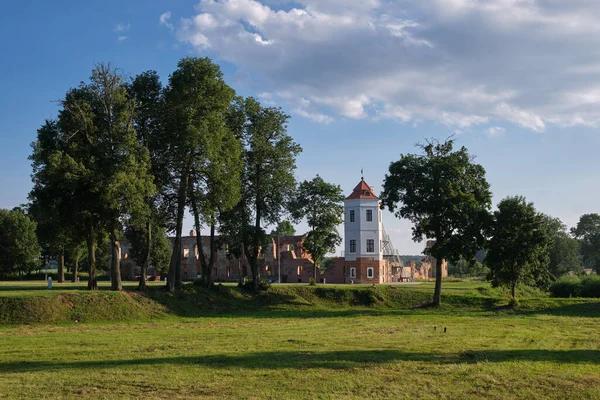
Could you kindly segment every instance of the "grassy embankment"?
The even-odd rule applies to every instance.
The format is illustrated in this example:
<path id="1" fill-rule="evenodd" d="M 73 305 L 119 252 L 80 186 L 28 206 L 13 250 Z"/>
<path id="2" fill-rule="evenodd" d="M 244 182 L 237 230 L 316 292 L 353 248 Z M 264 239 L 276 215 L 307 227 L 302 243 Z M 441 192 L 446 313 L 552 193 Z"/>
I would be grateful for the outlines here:
<path id="1" fill-rule="evenodd" d="M 291 285 L 274 286 L 268 293 L 254 298 L 228 285 L 211 292 L 188 286 L 176 297 L 155 289 L 146 296 L 133 293 L 113 293 L 105 291 L 92 295 L 76 289 L 59 288 L 49 293 L 16 286 L 0 285 L 0 311 L 13 301 L 65 307 L 55 312 L 57 324 L 16 325 L 0 327 L 0 398 L 128 398 L 327 398 L 600 398 L 600 304 L 598 300 L 546 298 L 535 292 L 523 292 L 520 309 L 506 310 L 507 296 L 479 281 L 445 284 L 445 306 L 438 310 L 417 307 L 431 297 L 432 284 L 396 287 L 324 286 L 315 288 Z M 100 316 L 87 315 L 106 308 Z M 48 315 L 46 311 L 35 311 L 38 316 Z"/>

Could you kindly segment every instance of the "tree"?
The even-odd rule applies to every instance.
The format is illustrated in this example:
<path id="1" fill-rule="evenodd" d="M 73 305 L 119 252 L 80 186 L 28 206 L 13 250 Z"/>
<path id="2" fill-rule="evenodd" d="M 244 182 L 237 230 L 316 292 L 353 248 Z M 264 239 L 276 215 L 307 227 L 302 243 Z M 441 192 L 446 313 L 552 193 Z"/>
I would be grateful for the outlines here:
<path id="1" fill-rule="evenodd" d="M 297 233 L 296 232 L 294 225 L 289 221 L 288 220 L 284 220 L 284 221 L 279 222 L 277 226 L 274 230 L 271 231 L 270 235 L 273 236 L 293 236 Z"/>
<path id="2" fill-rule="evenodd" d="M 130 255 L 136 264 L 142 266 L 147 266 L 141 270 L 141 274 L 147 274 L 148 266 L 153 265 L 155 269 L 161 272 L 167 272 L 171 253 L 171 246 L 164 227 L 157 223 L 150 224 L 152 229 L 149 238 L 146 224 L 142 224 L 142 226 L 128 225 L 125 230 L 125 235 L 131 244 L 130 251 Z M 145 276 L 140 276 L 140 281 L 139 290 L 146 290 Z"/>
<path id="3" fill-rule="evenodd" d="M 64 282 L 65 262 L 65 257 L 81 244 L 81 233 L 73 216 L 71 199 L 66 196 L 63 189 L 63 174 L 49 168 L 44 168 L 51 162 L 50 157 L 57 152 L 66 151 L 66 145 L 56 122 L 49 120 L 38 130 L 38 140 L 32 144 L 33 153 L 29 158 L 32 162 L 33 172 L 33 188 L 29 195 L 29 213 L 36 222 L 38 241 L 42 248 L 43 257 L 47 260 L 50 258 L 58 260 L 58 282 Z"/>
<path id="4" fill-rule="evenodd" d="M 491 269 L 487 276 L 493 287 L 504 286 L 510 288 L 513 300 L 515 297 L 515 289 L 519 283 L 534 285 L 542 288 L 547 286 L 551 277 L 548 270 L 549 254 L 548 250 L 552 242 L 546 225 L 548 219 L 542 214 L 537 212 L 533 204 L 528 202 L 521 196 L 504 198 L 498 205 L 498 210 L 494 212 L 493 222 L 489 231 L 490 237 L 487 247 L 486 265 Z"/>
<path id="5" fill-rule="evenodd" d="M 39 259 L 41 250 L 36 237 L 36 223 L 19 209 L 8 210 L 4 209 L 0 209 L 0 274 L 7 274 L 17 273 L 20 275 L 28 273 L 35 269 Z"/>
<path id="6" fill-rule="evenodd" d="M 491 205 L 491 195 L 483 166 L 475 163 L 465 147 L 453 152 L 454 141 L 450 139 L 442 143 L 435 140 L 419 146 L 423 150 L 423 154 L 411 154 L 401 155 L 400 160 L 392 163 L 389 168 L 389 173 L 385 177 L 382 197 L 382 207 L 386 207 L 399 218 L 406 218 L 414 224 L 412 231 L 414 241 L 421 242 L 425 237 L 435 239 L 435 244 L 425 251 L 437 260 L 436 269 L 436 281 L 433 299 L 433 305 L 441 305 L 442 259 L 454 264 L 462 257 L 470 259 L 474 256 L 477 250 L 482 248 L 485 240 L 484 229 L 489 219 L 489 209 Z"/>
<path id="7" fill-rule="evenodd" d="M 469 260 L 462 258 L 457 262 L 448 267 L 449 274 L 454 275 L 458 275 L 462 279 L 467 276 L 476 277 L 486 276 L 484 265 L 475 258 Z"/>
<path id="8" fill-rule="evenodd" d="M 600 273 L 600 215 L 595 213 L 582 215 L 576 227 L 572 229 L 572 233 L 579 242 L 581 246 L 581 254 L 585 262 L 591 264 L 597 273 Z"/>
<path id="9" fill-rule="evenodd" d="M 546 224 L 546 228 L 551 239 L 551 243 L 548 248 L 549 254 L 549 260 L 548 269 L 555 279 L 570 272 L 581 272 L 583 268 L 580 252 L 580 243 L 568 234 L 566 225 L 559 219 L 544 214 Z"/>
<path id="10" fill-rule="evenodd" d="M 165 141 L 169 150 L 169 162 L 172 176 L 176 182 L 175 238 L 169 272 L 169 288 L 172 292 L 181 282 L 181 242 L 183 219 L 186 205 L 190 205 L 194 214 L 197 230 L 202 221 L 211 225 L 211 243 L 214 243 L 215 212 L 218 206 L 228 207 L 227 201 L 236 202 L 235 190 L 240 190 L 229 185 L 230 181 L 240 184 L 231 163 L 240 159 L 238 143 L 228 130 L 225 120 L 225 115 L 236 93 L 224 81 L 219 67 L 207 58 L 195 58 L 187 57 L 178 62 L 178 68 L 171 76 L 165 93 L 166 125 Z M 203 258 L 201 242 L 198 248 Z M 208 265 L 203 262 L 203 269 Z"/>
<path id="11" fill-rule="evenodd" d="M 232 211 L 223 216 L 223 229 L 230 236 L 240 236 L 243 253 L 249 263 L 253 279 L 253 288 L 257 292 L 259 281 L 258 261 L 261 248 L 265 248 L 268 243 L 268 236 L 262 226 L 278 223 L 286 205 L 293 196 L 296 185 L 294 174 L 296 166 L 296 157 L 302 149 L 287 133 L 287 122 L 289 118 L 281 109 L 273 107 L 262 107 L 258 101 L 253 98 L 249 98 L 237 106 L 238 110 L 231 119 L 235 120 L 240 128 L 239 136 L 244 146 L 244 166 L 241 177 L 242 198 Z"/>
<path id="12" fill-rule="evenodd" d="M 148 172 L 149 162 L 147 149 L 139 143 L 133 125 L 133 111 L 135 106 L 132 100 L 128 97 L 122 76 L 109 64 L 100 64 L 93 70 L 89 84 L 81 83 L 78 88 L 69 90 L 61 104 L 53 144 L 38 135 L 37 151 L 44 156 L 34 159 L 34 183 L 40 187 L 59 194 L 64 204 L 69 204 L 69 214 L 85 234 L 88 250 L 88 264 L 90 271 L 88 289 L 97 289 L 96 268 L 96 242 L 105 230 L 109 232 L 112 254 L 111 270 L 113 290 L 121 290 L 119 258 L 120 250 L 121 219 L 126 215 L 138 213 L 144 208 L 144 199 L 155 190 Z"/>
<path id="13" fill-rule="evenodd" d="M 167 224 L 170 201 L 169 192 L 170 174 L 168 162 L 168 155 L 169 149 L 166 145 L 165 136 L 165 108 L 164 91 L 158 75 L 155 71 L 146 71 L 136 76 L 127 87 L 128 93 L 135 104 L 135 112 L 133 120 L 139 143 L 148 150 L 150 165 L 150 172 L 157 192 L 144 198 L 145 206 L 139 215 L 133 215 L 130 219 L 129 234 L 133 235 L 131 240 L 136 241 L 136 262 L 141 268 L 139 285 L 138 290 L 145 290 L 147 272 L 151 262 L 157 265 L 157 260 L 164 250 L 165 240 L 170 252 L 170 246 L 163 226 Z M 144 250 L 145 254 L 139 252 L 138 250 Z M 147 241 L 142 244 L 139 240 Z M 154 249 L 155 245 L 160 247 Z"/>
<path id="14" fill-rule="evenodd" d="M 300 184 L 296 194 L 290 205 L 292 216 L 296 219 L 306 218 L 308 224 L 311 229 L 304 240 L 303 246 L 311 255 L 313 262 L 313 277 L 317 282 L 317 267 L 326 255 L 335 251 L 336 246 L 340 244 L 342 239 L 336 227 L 343 222 L 344 207 L 343 206 L 344 196 L 340 186 L 326 182 L 318 175 L 310 181 L 305 181 Z"/>

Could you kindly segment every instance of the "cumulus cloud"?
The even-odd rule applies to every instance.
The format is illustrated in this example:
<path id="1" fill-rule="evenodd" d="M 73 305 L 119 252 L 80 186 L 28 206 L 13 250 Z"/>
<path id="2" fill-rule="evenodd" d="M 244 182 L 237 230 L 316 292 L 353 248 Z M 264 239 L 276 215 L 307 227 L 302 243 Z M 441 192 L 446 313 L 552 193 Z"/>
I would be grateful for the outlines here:
<path id="1" fill-rule="evenodd" d="M 196 7 L 196 12 L 176 24 L 170 23 L 170 11 L 161 15 L 159 22 L 174 31 L 177 40 L 214 57 L 230 62 L 264 80 L 263 90 L 272 94 L 273 100 L 287 101 L 294 113 L 318 122 L 330 123 L 337 117 L 354 119 L 371 118 L 386 118 L 414 124 L 426 120 L 435 121 L 455 128 L 466 129 L 481 125 L 496 128 L 498 123 L 509 123 L 534 131 L 544 131 L 550 126 L 596 126 L 600 124 L 600 86 L 589 84 L 600 79 L 600 54 L 592 50 L 600 46 L 600 2 L 585 0 L 486 0 L 418 0 L 398 2 L 382 0 L 262 0 L 201 0 Z"/>

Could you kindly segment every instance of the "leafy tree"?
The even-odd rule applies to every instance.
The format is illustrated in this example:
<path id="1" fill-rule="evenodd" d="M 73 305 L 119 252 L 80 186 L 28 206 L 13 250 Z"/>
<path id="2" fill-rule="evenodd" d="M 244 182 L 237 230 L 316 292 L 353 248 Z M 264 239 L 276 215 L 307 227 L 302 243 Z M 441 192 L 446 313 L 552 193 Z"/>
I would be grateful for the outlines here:
<path id="1" fill-rule="evenodd" d="M 271 225 L 278 222 L 287 204 L 294 194 L 296 184 L 294 173 L 296 166 L 296 157 L 302 149 L 287 133 L 287 121 L 289 117 L 278 108 L 261 106 L 259 102 L 253 98 L 247 98 L 238 108 L 238 113 L 232 113 L 232 118 L 240 128 L 239 136 L 244 146 L 244 166 L 242 174 L 242 195 L 240 201 L 231 212 L 224 214 L 222 230 L 226 232 L 229 237 L 236 236 L 240 237 L 242 250 L 249 263 L 253 278 L 253 289 L 258 292 L 259 282 L 258 261 L 260 250 L 268 244 L 268 237 L 262 225 Z"/>
<path id="2" fill-rule="evenodd" d="M 61 103 L 61 109 L 56 123 L 57 133 L 53 139 L 58 145 L 49 143 L 38 136 L 39 153 L 45 155 L 34 162 L 34 182 L 41 187 L 54 187 L 51 192 L 59 194 L 69 205 L 69 214 L 84 231 L 88 249 L 88 265 L 90 269 L 89 289 L 97 289 L 96 268 L 96 242 L 105 230 L 109 232 L 112 251 L 111 263 L 112 285 L 113 290 L 121 290 L 119 250 L 122 218 L 126 215 L 138 213 L 145 206 L 144 199 L 155 190 L 148 172 L 149 164 L 147 149 L 138 142 L 133 125 L 134 102 L 128 97 L 122 76 L 110 65 L 100 64 L 93 70 L 89 84 L 81 83 L 79 87 L 68 91 Z"/>
<path id="3" fill-rule="evenodd" d="M 454 275 L 458 275 L 462 279 L 467 276 L 474 277 L 481 277 L 486 275 L 486 270 L 484 265 L 475 258 L 469 260 L 462 258 L 454 264 L 449 265 L 448 270 L 449 274 Z"/>
<path id="4" fill-rule="evenodd" d="M 597 273 L 600 273 L 600 215 L 595 213 L 582 215 L 576 227 L 572 229 L 572 233 L 579 242 L 581 246 L 581 254 L 585 262 L 591 264 Z"/>
<path id="5" fill-rule="evenodd" d="M 434 305 L 441 305 L 441 294 L 442 274 L 441 263 L 444 259 L 453 264 L 463 257 L 470 260 L 485 242 L 484 229 L 489 219 L 489 209 L 491 205 L 491 195 L 483 166 L 475 163 L 465 147 L 453 152 L 454 141 L 449 139 L 442 143 L 434 140 L 424 145 L 419 145 L 423 154 L 402 154 L 400 160 L 392 163 L 385 178 L 382 199 L 382 206 L 387 208 L 399 218 L 405 218 L 413 222 L 413 241 L 421 242 L 425 237 L 437 240 L 426 252 L 437 260 L 436 269 L 436 281 L 433 301 Z"/>
<path id="6" fill-rule="evenodd" d="M 42 254 L 45 259 L 51 258 L 58 260 L 58 282 L 64 282 L 65 256 L 81 243 L 81 232 L 77 227 L 77 222 L 73 217 L 71 199 L 65 196 L 62 188 L 64 176 L 60 173 L 43 168 L 50 162 L 50 156 L 57 152 L 66 151 L 66 145 L 61 135 L 56 121 L 48 120 L 38 131 L 38 140 L 32 144 L 33 152 L 29 158 L 32 162 L 34 186 L 29 195 L 29 212 L 37 224 L 37 233 L 38 241 L 42 248 Z"/>
<path id="7" fill-rule="evenodd" d="M 171 246 L 164 227 L 157 223 L 150 224 L 152 229 L 148 236 L 147 226 L 128 225 L 125 230 L 125 235 L 131 244 L 130 251 L 130 256 L 137 265 L 146 267 L 141 270 L 141 274 L 147 274 L 148 268 L 151 264 L 160 272 L 167 272 L 171 253 Z M 141 276 L 139 290 L 145 290 L 145 276 Z"/>
<path id="8" fill-rule="evenodd" d="M 547 218 L 542 214 L 537 212 L 533 204 L 528 202 L 521 196 L 504 198 L 498 205 L 498 210 L 494 212 L 494 218 L 490 231 L 490 239 L 487 246 L 486 264 L 490 269 L 488 277 L 493 287 L 504 286 L 510 288 L 513 299 L 515 298 L 515 289 L 519 283 L 532 284 L 542 288 L 547 286 L 551 277 L 547 267 L 549 260 L 548 250 L 552 240 L 547 229 Z"/>
<path id="9" fill-rule="evenodd" d="M 147 271 L 152 260 L 163 259 L 157 255 L 161 255 L 165 247 L 155 248 L 153 246 L 164 246 L 166 234 L 164 229 L 153 225 L 158 224 L 162 227 L 167 224 L 170 201 L 169 192 L 171 179 L 168 161 L 168 155 L 169 149 L 165 140 L 165 108 L 164 91 L 158 75 L 155 71 L 146 71 L 136 76 L 127 87 L 128 93 L 136 105 L 133 121 L 139 143 L 147 149 L 150 159 L 150 173 L 157 190 L 153 195 L 149 195 L 144 199 L 145 205 L 140 214 L 132 216 L 128 230 L 129 234 L 136 236 L 131 240 L 136 241 L 136 262 L 141 268 L 139 290 L 145 290 Z M 145 255 L 137 251 L 139 248 L 145 250 Z M 146 239 L 144 244 L 136 240 Z M 158 262 L 154 261 L 155 267 Z"/>
<path id="10" fill-rule="evenodd" d="M 36 237 L 36 223 L 20 210 L 16 209 L 12 210 L 0 209 L 0 273 L 5 274 L 17 273 L 20 275 L 28 273 L 35 269 L 39 259 L 41 250 Z"/>
<path id="11" fill-rule="evenodd" d="M 186 205 L 190 205 L 195 216 L 195 223 L 198 229 L 202 219 L 211 226 L 211 243 L 214 243 L 214 229 L 217 206 L 227 208 L 229 200 L 236 201 L 235 191 L 240 189 L 230 186 L 228 181 L 239 181 L 231 164 L 233 159 L 239 158 L 239 143 L 232 139 L 225 120 L 225 115 L 234 97 L 234 91 L 224 81 L 219 67 L 207 58 L 190 58 L 183 58 L 178 64 L 178 69 L 170 76 L 169 85 L 165 92 L 166 122 L 165 141 L 169 150 L 169 162 L 172 176 L 176 182 L 175 238 L 169 272 L 169 288 L 172 292 L 181 282 L 181 242 L 183 219 Z M 207 268 L 207 262 L 202 262 L 203 268 Z M 198 250 L 203 257 L 201 244 Z M 226 176 L 230 172 L 234 176 Z"/>
<path id="12" fill-rule="evenodd" d="M 273 236 L 293 236 L 297 233 L 296 232 L 294 225 L 289 221 L 288 220 L 284 220 L 284 221 L 279 222 L 277 226 L 274 230 L 271 231 L 270 235 Z"/>
<path id="13" fill-rule="evenodd" d="M 549 261 L 548 268 L 551 274 L 556 278 L 561 276 L 570 272 L 581 272 L 583 268 L 580 252 L 580 243 L 568 234 L 566 225 L 560 219 L 545 215 L 546 228 L 551 239 L 551 243 L 549 247 Z"/>
<path id="14" fill-rule="evenodd" d="M 311 229 L 305 238 L 303 246 L 311 255 L 313 262 L 313 279 L 317 282 L 317 268 L 327 253 L 331 253 L 335 251 L 336 246 L 340 244 L 342 239 L 336 227 L 343 222 L 342 218 L 344 210 L 343 204 L 344 196 L 340 186 L 326 182 L 318 175 L 310 181 L 304 181 L 299 186 L 296 195 L 290 205 L 293 217 L 298 220 L 305 217 Z"/>

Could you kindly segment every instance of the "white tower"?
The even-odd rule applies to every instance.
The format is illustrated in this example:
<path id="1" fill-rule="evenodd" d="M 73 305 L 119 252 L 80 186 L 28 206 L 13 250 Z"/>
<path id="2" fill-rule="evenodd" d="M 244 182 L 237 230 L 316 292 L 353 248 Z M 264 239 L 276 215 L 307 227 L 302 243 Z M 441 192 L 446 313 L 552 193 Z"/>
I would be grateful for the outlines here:
<path id="1" fill-rule="evenodd" d="M 383 260 L 383 250 L 382 246 L 383 234 L 383 229 L 380 206 L 380 201 L 372 189 L 362 178 L 360 182 L 355 188 L 352 193 L 344 201 L 345 215 L 345 261 L 355 261 L 359 259 Z"/>

